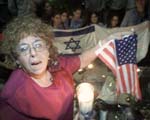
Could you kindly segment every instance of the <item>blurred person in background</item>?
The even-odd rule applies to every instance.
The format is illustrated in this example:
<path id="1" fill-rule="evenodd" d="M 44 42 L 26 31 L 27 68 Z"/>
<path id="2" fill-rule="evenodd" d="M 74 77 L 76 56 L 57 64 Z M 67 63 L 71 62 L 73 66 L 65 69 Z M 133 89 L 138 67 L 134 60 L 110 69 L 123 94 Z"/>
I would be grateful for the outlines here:
<path id="1" fill-rule="evenodd" d="M 41 19 L 43 21 L 48 24 L 51 24 L 51 20 L 53 9 L 53 8 L 48 1 L 49 0 L 34 0 L 34 11 L 35 15 Z"/>
<path id="2" fill-rule="evenodd" d="M 130 9 L 126 11 L 125 15 L 120 26 L 123 27 L 124 27 L 140 24 L 142 21 L 143 23 L 146 19 L 145 5 L 146 1 L 144 0 L 135 0 L 135 7 Z"/>
<path id="3" fill-rule="evenodd" d="M 108 20 L 107 28 L 112 28 L 119 27 L 119 16 L 115 14 L 113 14 L 113 16 L 112 14 Z"/>
<path id="4" fill-rule="evenodd" d="M 62 22 L 61 19 L 61 15 L 60 11 L 59 11 L 55 9 L 52 14 L 51 21 L 51 26 L 55 29 L 63 29 L 63 27 L 61 23 Z"/>
<path id="5" fill-rule="evenodd" d="M 67 10 L 62 10 L 61 15 L 61 23 L 64 29 L 69 29 L 69 18 Z"/>
<path id="6" fill-rule="evenodd" d="M 86 21 L 87 21 L 86 25 L 96 24 L 97 25 L 102 26 L 100 27 L 105 27 L 105 25 L 100 21 L 99 16 L 97 12 L 90 12 L 87 17 Z"/>
<path id="7" fill-rule="evenodd" d="M 72 18 L 70 22 L 70 28 L 72 29 L 76 29 L 82 27 L 83 23 L 83 19 L 81 18 L 82 14 L 82 12 L 81 8 L 77 8 L 73 10 L 73 14 Z"/>

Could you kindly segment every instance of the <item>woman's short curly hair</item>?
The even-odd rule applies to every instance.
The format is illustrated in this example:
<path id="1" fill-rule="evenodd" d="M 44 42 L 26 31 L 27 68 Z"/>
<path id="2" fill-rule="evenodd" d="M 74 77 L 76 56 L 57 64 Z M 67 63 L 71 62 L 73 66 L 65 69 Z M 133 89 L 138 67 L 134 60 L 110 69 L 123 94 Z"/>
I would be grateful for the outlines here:
<path id="1" fill-rule="evenodd" d="M 50 25 L 46 24 L 36 17 L 32 15 L 25 15 L 27 16 L 18 17 L 13 20 L 8 24 L 3 32 L 3 34 L 4 38 L 3 43 L 1 47 L 1 50 L 8 55 L 13 56 L 13 58 L 16 58 L 17 56 L 16 48 L 21 39 L 26 38 L 24 37 L 30 36 L 30 35 L 39 37 L 46 41 L 46 42 L 49 46 L 50 58 L 52 61 L 56 60 L 57 56 L 57 51 L 55 47 L 53 46 L 52 42 L 54 38 L 54 33 L 53 35 L 52 29 Z"/>

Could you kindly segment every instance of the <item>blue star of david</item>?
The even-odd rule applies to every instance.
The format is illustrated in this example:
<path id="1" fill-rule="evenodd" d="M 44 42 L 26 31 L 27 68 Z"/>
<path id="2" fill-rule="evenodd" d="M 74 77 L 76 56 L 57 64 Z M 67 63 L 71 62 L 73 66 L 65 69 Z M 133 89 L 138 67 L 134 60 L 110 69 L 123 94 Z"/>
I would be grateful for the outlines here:
<path id="1" fill-rule="evenodd" d="M 66 48 L 64 49 L 68 50 L 66 49 L 71 49 L 73 52 L 77 50 L 75 49 L 80 49 L 82 47 L 79 45 L 80 41 L 79 40 L 75 40 L 72 38 L 68 41 L 63 43 L 66 44 Z"/>

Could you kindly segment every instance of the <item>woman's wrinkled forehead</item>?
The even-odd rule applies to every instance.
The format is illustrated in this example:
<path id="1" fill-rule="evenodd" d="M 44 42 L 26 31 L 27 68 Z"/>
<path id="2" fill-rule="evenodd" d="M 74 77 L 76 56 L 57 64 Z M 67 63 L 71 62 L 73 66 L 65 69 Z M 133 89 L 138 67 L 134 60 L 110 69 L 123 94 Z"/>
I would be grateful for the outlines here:
<path id="1" fill-rule="evenodd" d="M 23 41 L 27 41 L 25 42 L 31 41 L 40 40 L 45 42 L 48 43 L 48 41 L 45 36 L 40 35 L 42 36 L 35 34 L 30 34 L 24 33 L 20 36 L 19 43 L 21 43 Z M 30 39 L 29 40 L 29 38 L 30 38 Z"/>
<path id="2" fill-rule="evenodd" d="M 37 40 L 44 41 L 43 39 L 37 36 L 30 35 L 25 37 L 21 39 L 20 39 L 19 43 L 23 43 L 21 42 L 26 43 L 33 42 Z"/>

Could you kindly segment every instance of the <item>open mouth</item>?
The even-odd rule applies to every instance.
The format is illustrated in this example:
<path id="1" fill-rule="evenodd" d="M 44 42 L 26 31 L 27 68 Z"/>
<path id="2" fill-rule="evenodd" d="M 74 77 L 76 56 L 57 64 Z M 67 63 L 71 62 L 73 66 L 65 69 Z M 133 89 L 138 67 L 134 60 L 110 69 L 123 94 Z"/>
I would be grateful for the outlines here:
<path id="1" fill-rule="evenodd" d="M 38 65 L 43 62 L 40 61 L 38 62 L 32 62 L 31 65 Z"/>

